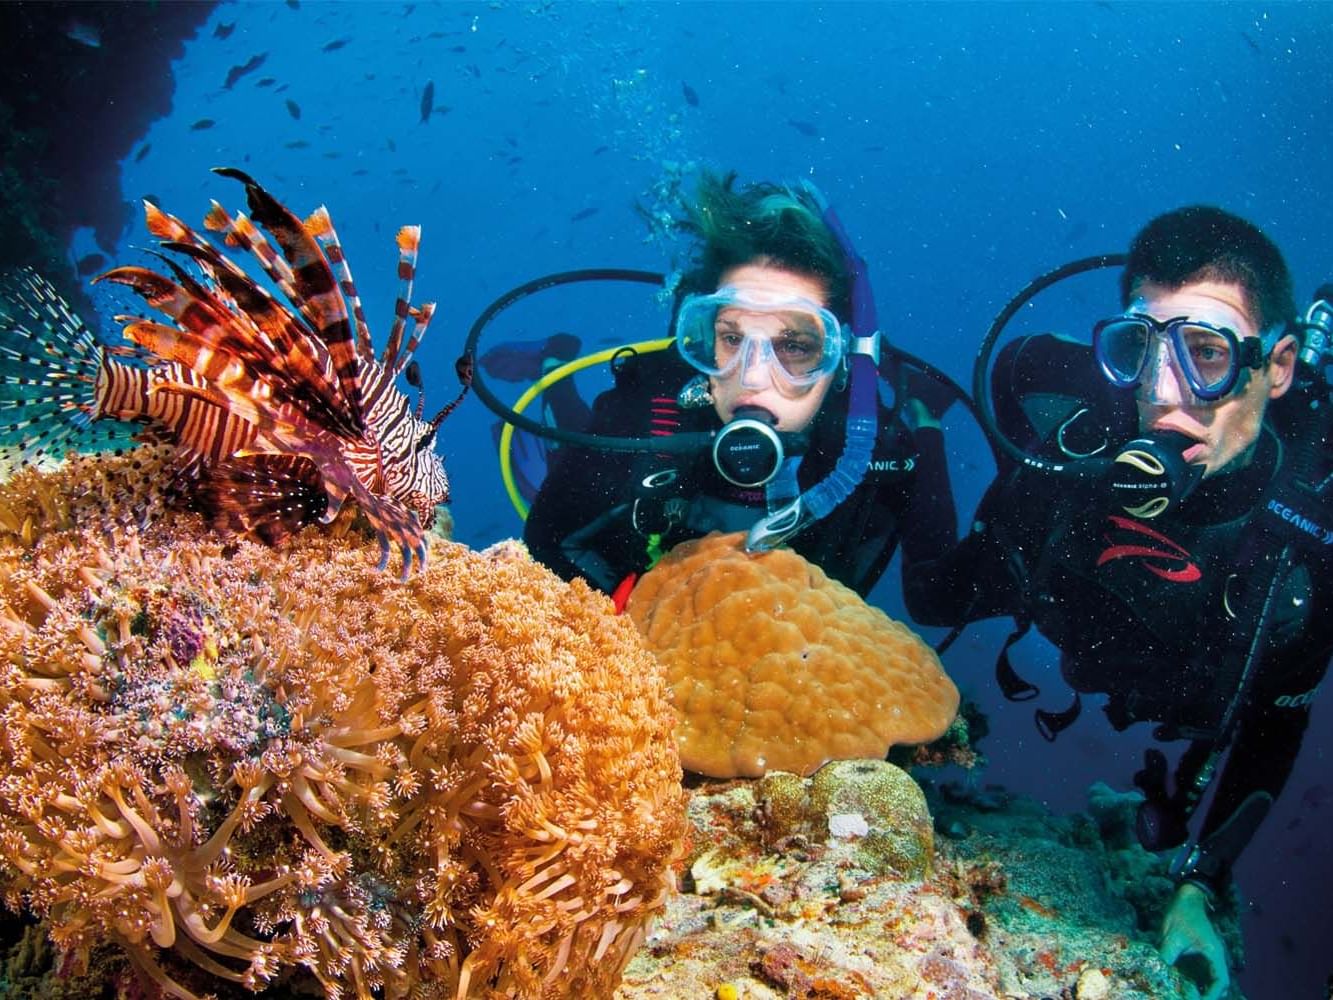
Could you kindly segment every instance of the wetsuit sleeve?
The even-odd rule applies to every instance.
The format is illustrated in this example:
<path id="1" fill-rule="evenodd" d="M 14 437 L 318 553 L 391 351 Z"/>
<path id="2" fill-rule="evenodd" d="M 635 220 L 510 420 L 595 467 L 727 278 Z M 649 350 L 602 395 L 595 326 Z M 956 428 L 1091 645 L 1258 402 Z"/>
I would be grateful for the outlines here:
<path id="1" fill-rule="evenodd" d="M 1279 682 L 1257 683 L 1220 780 L 1218 790 L 1199 833 L 1203 854 L 1197 870 L 1186 875 L 1216 892 L 1224 887 L 1234 862 L 1252 838 L 1272 801 L 1282 792 L 1296 761 L 1309 720 L 1311 701 L 1327 670 L 1330 652 L 1326 646 L 1293 669 L 1283 669 L 1283 653 L 1276 653 L 1272 663 L 1265 664 L 1264 675 L 1280 677 Z M 1259 808 L 1252 823 L 1245 820 L 1246 804 Z"/>
<path id="2" fill-rule="evenodd" d="M 1002 455 L 1000 471 L 982 501 L 965 537 L 947 553 L 932 557 L 924 552 L 911 568 L 904 567 L 904 600 L 910 615 L 921 625 L 954 626 L 989 617 L 1022 614 L 1028 563 L 1035 560 L 1055 521 L 1067 514 L 1072 500 L 1066 485 L 1042 474 L 1021 468 L 1012 460 Z M 1104 391 L 1087 346 L 1048 333 L 1019 338 L 1005 345 L 997 356 L 992 373 L 992 393 L 996 422 L 1011 441 L 1026 449 L 1047 448 L 1059 425 L 1094 399 L 1103 404 Z M 937 536 L 926 544 L 938 545 Z M 910 536 L 904 538 L 905 554 Z"/>
<path id="3" fill-rule="evenodd" d="M 953 548 L 957 540 L 957 517 L 952 493 L 943 434 L 940 428 L 922 428 L 915 432 L 914 439 L 918 456 L 915 485 L 903 519 L 902 540 L 905 574 L 910 564 L 921 563 L 941 557 Z"/>
<path id="4" fill-rule="evenodd" d="M 1012 491 L 998 482 L 993 484 L 981 504 L 968 535 L 947 551 L 904 567 L 904 602 L 911 617 L 919 624 L 929 626 L 953 626 L 993 616 L 1018 614 L 1022 607 L 1020 577 L 1014 559 L 1014 546 L 1007 541 L 1017 503 Z"/>
<path id="5" fill-rule="evenodd" d="M 600 589 L 609 590 L 620 580 L 616 553 L 599 553 L 590 549 L 579 554 L 569 541 L 584 534 L 593 534 L 598 521 L 612 521 L 625 493 L 628 462 L 613 453 L 563 446 L 553 452 L 548 472 L 532 504 L 522 535 L 532 556 L 568 581 L 581 576 Z M 619 416 L 627 404 L 624 390 L 616 387 L 597 397 L 587 429 L 592 434 L 623 435 L 623 422 Z"/>

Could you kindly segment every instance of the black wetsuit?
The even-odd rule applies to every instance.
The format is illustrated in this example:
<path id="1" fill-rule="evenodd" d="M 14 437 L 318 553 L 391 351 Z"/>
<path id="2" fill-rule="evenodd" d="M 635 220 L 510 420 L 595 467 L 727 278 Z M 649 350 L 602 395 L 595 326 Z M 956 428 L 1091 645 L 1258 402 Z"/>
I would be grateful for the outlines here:
<path id="1" fill-rule="evenodd" d="M 763 490 L 738 489 L 719 476 L 707 451 L 687 458 L 593 451 L 564 446 L 558 450 L 525 525 L 524 538 L 533 556 L 567 579 L 580 576 L 609 593 L 629 574 L 643 572 L 649 564 L 648 534 L 662 531 L 662 549 L 715 530 L 746 529 L 767 513 Z M 888 423 L 888 411 L 881 405 L 878 439 L 867 474 L 857 488 L 824 519 L 804 529 L 791 540 L 792 548 L 864 596 L 874 586 L 892 557 L 900 537 L 904 540 L 904 571 L 947 550 L 955 540 L 955 518 L 939 430 L 922 430 L 913 435 L 901 422 Z M 712 406 L 683 410 L 675 400 L 680 391 L 697 373 L 670 351 L 632 357 L 620 364 L 615 387 L 597 397 L 588 431 L 600 435 L 633 437 L 716 430 L 721 424 Z M 848 393 L 831 389 L 812 427 L 810 445 L 796 476 L 803 491 L 824 478 L 842 453 Z M 674 468 L 678 475 L 672 486 L 646 497 L 637 487 L 644 477 Z M 681 499 L 685 512 L 672 520 L 662 504 Z M 638 500 L 639 528 L 632 522 Z"/>
<path id="2" fill-rule="evenodd" d="M 1289 458 L 1267 419 L 1250 465 L 1206 479 L 1182 504 L 1157 518 L 1140 521 L 1114 505 L 1105 491 L 1025 468 L 1005 468 L 982 501 L 972 532 L 948 556 L 906 580 L 907 609 L 921 624 L 950 625 L 1002 614 L 1029 621 L 1061 650 L 1062 675 L 1076 691 L 1108 694 L 1107 715 L 1118 730 L 1138 721 L 1155 721 L 1158 739 L 1194 739 L 1195 753 L 1207 749 L 1239 684 L 1238 656 L 1223 654 L 1244 630 L 1234 625 L 1246 583 L 1268 584 L 1280 541 L 1246 545 L 1263 522 L 1253 517 L 1272 495 Z M 1333 586 L 1323 553 L 1306 548 L 1281 582 L 1269 640 L 1262 650 L 1214 801 L 1200 832 L 1204 844 L 1254 794 L 1278 796 L 1297 756 L 1313 700 L 1333 648 Z M 1002 351 L 994 372 L 997 417 L 1012 438 L 1052 458 L 1089 453 L 1103 443 L 1120 444 L 1138 433 L 1132 394 L 1114 390 L 1096 373 L 1088 347 L 1042 335 L 1015 342 Z M 1193 879 L 1216 889 L 1258 821 L 1234 843 L 1218 849 Z"/>

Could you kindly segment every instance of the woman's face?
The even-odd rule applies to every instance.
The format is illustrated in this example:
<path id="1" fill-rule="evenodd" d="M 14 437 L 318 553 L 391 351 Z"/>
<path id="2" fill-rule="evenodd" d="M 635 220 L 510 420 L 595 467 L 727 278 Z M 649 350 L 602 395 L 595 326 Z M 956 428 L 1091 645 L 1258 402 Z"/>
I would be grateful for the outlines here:
<path id="1" fill-rule="evenodd" d="M 766 412 L 778 431 L 801 432 L 809 426 L 822 405 L 834 377 L 829 373 L 808 386 L 793 387 L 777 372 L 771 354 L 747 352 L 745 362 L 724 376 L 711 376 L 709 381 L 715 409 L 723 423 L 732 420 L 740 408 L 757 408 Z M 739 266 L 722 274 L 718 288 L 729 286 L 770 298 L 804 298 L 827 308 L 826 284 L 816 277 L 775 266 L 751 263 Z M 780 313 L 750 312 L 737 308 L 718 314 L 746 334 L 773 339 L 783 333 L 784 321 Z"/>

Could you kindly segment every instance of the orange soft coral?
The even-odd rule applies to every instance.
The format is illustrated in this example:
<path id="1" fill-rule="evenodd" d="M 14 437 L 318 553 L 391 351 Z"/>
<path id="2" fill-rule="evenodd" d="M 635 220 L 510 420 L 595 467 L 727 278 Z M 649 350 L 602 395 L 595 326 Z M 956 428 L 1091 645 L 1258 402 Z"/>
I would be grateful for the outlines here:
<path id="1" fill-rule="evenodd" d="M 742 534 L 714 535 L 678 546 L 636 585 L 627 609 L 666 668 L 673 702 L 681 717 L 678 739 L 685 768 L 715 777 L 758 776 L 775 769 L 808 775 L 828 760 L 883 756 L 891 745 L 926 742 L 941 735 L 957 713 L 959 697 L 933 650 L 916 635 L 788 549 L 750 555 L 741 549 Z"/>
<path id="2" fill-rule="evenodd" d="M 0 491 L 0 882 L 7 904 L 42 915 L 55 942 L 78 958 L 100 942 L 115 941 L 168 996 L 189 997 L 313 974 L 329 997 L 607 996 L 663 899 L 684 831 L 683 802 L 665 687 L 632 627 L 582 584 L 565 585 L 514 547 L 478 553 L 445 542 L 425 572 L 400 586 L 374 572 L 363 542 L 307 532 L 282 552 L 212 536 L 192 516 L 130 529 L 118 483 L 136 478 L 130 460 L 84 461 L 48 478 L 29 472 Z"/>

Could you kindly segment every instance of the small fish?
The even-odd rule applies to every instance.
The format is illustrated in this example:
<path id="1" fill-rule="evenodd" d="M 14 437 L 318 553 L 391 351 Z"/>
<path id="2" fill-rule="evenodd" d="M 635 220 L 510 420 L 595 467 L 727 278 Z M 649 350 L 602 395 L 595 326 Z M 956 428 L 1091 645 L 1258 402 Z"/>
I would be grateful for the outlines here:
<path id="1" fill-rule="evenodd" d="M 519 144 L 517 139 L 510 135 L 505 135 L 504 140 L 510 147 L 517 148 Z"/>
<path id="2" fill-rule="evenodd" d="M 388 152 L 392 153 L 396 153 L 396 145 L 395 141 L 391 138 L 386 138 L 386 147 Z"/>
<path id="3" fill-rule="evenodd" d="M 207 118 L 203 118 L 195 121 L 190 127 L 191 131 L 200 131 L 210 129 L 214 127 L 216 123 L 215 119 Z"/>
<path id="4" fill-rule="evenodd" d="M 480 68 L 474 63 L 467 65 L 465 68 L 469 71 L 474 78 L 480 78 L 482 74 Z"/>
<path id="5" fill-rule="evenodd" d="M 687 82 L 682 82 L 682 92 L 685 100 L 688 105 L 694 107 L 699 107 L 699 98 L 697 93 Z"/>
<path id="6" fill-rule="evenodd" d="M 448 51 L 455 53 L 465 53 L 467 50 L 467 46 L 462 44 L 456 45 L 450 47 Z"/>
<path id="7" fill-rule="evenodd" d="M 137 163 L 142 162 L 147 156 L 152 148 L 150 144 L 145 144 L 134 157 L 134 162 Z"/>
<path id="8" fill-rule="evenodd" d="M 284 144 L 284 148 L 296 150 L 309 148 L 310 144 L 307 140 L 295 140 Z"/>
<path id="9" fill-rule="evenodd" d="M 101 253 L 90 253 L 79 259 L 76 264 L 77 274 L 82 278 L 104 269 L 108 259 Z"/>
<path id="10" fill-rule="evenodd" d="M 264 77 L 256 82 L 256 87 L 261 88 L 269 87 L 276 83 L 276 78 L 272 77 Z"/>
<path id="11" fill-rule="evenodd" d="M 595 157 L 607 152 L 610 147 L 606 145 L 601 145 L 596 148 L 592 151 L 591 155 Z"/>
<path id="12" fill-rule="evenodd" d="M 93 24 L 77 19 L 67 22 L 62 33 L 71 40 L 87 47 L 96 49 L 101 47 L 101 38 L 99 29 Z"/>
<path id="13" fill-rule="evenodd" d="M 351 38 L 347 37 L 343 37 L 331 41 L 322 46 L 322 51 L 327 52 L 332 52 L 341 49 L 351 42 Z"/>
<path id="14" fill-rule="evenodd" d="M 601 209 L 597 206 L 594 206 L 582 209 L 570 216 L 569 222 L 577 222 L 588 218 L 598 213 Z"/>
<path id="15" fill-rule="evenodd" d="M 817 137 L 819 134 L 817 127 L 808 122 L 799 120 L 789 119 L 788 123 L 801 134 L 808 137 Z"/>
<path id="16" fill-rule="evenodd" d="M 434 95 L 434 86 L 433 81 L 428 81 L 422 93 L 420 101 L 420 123 L 425 123 L 428 121 L 433 109 Z"/>
<path id="17" fill-rule="evenodd" d="M 294 101 L 288 98 L 285 102 L 288 112 L 293 119 L 300 120 L 301 116 L 301 110 L 298 104 Z"/>
<path id="18" fill-rule="evenodd" d="M 241 78 L 255 70 L 264 63 L 267 57 L 267 52 L 253 56 L 243 64 L 232 66 L 227 73 L 224 83 L 224 89 L 231 89 Z"/>
<path id="19" fill-rule="evenodd" d="M 327 151 L 322 154 L 324 159 L 336 159 L 340 158 L 340 153 L 336 150 L 331 151 Z"/>
<path id="20" fill-rule="evenodd" d="M 286 0 L 286 4 L 290 9 L 295 10 L 299 10 L 300 8 L 299 0 Z"/>
<path id="21" fill-rule="evenodd" d="M 1262 54 L 1262 50 L 1260 46 L 1250 35 L 1243 31 L 1242 30 L 1239 34 L 1249 48 L 1256 54 Z"/>
<path id="22" fill-rule="evenodd" d="M 215 28 L 212 36 L 219 39 L 226 39 L 232 34 L 236 26 L 235 22 L 229 23 L 220 22 Z"/>

